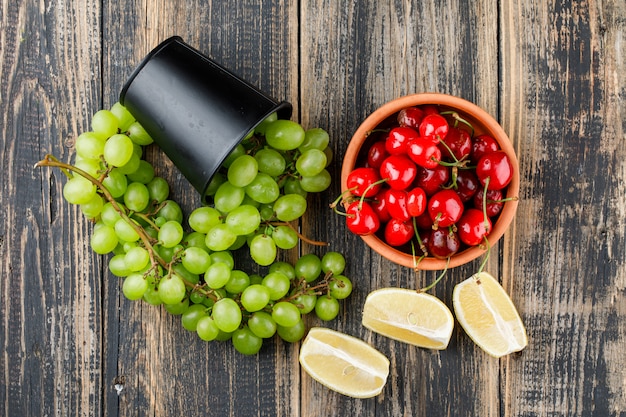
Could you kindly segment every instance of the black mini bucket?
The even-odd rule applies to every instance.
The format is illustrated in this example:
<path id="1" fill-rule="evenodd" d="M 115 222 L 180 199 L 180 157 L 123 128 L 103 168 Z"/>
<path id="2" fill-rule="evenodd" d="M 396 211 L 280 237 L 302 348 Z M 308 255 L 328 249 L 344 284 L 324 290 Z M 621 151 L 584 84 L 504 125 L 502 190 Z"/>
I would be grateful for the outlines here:
<path id="1" fill-rule="evenodd" d="M 292 104 L 275 100 L 202 54 L 187 44 L 177 35 L 164 41 L 147 55 L 125 84 L 120 94 L 120 101 L 144 128 L 198 192 L 203 196 L 211 179 L 224 160 L 249 132 L 275 111 L 280 119 L 289 119 L 292 111 Z"/>

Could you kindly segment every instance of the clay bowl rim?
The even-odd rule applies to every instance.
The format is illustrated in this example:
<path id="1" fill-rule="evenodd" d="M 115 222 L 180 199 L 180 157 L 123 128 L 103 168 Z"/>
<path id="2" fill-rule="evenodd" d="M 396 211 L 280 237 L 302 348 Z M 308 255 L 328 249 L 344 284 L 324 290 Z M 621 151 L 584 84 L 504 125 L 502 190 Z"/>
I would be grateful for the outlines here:
<path id="1" fill-rule="evenodd" d="M 498 122 L 487 112 L 475 104 L 459 97 L 440 93 L 419 93 L 403 96 L 388 102 L 379 107 L 364 120 L 353 135 L 346 150 L 343 160 L 341 174 L 341 187 L 342 193 L 347 191 L 346 181 L 349 174 L 355 165 L 361 149 L 369 133 L 390 116 L 407 107 L 432 104 L 456 110 L 459 114 L 464 115 L 479 122 L 482 126 L 474 126 L 476 134 L 487 133 L 493 136 L 499 144 L 502 150 L 508 154 L 514 169 L 513 178 L 507 188 L 506 198 L 518 197 L 520 184 L 519 163 L 514 147 L 510 139 Z M 421 270 L 443 270 L 447 267 L 452 268 L 466 264 L 486 253 L 486 249 L 475 246 L 466 249 L 452 256 L 449 261 L 432 257 L 427 257 L 420 261 L 417 268 Z M 410 254 L 387 245 L 377 235 L 360 236 L 370 248 L 392 262 L 411 268 L 415 268 L 415 258 Z M 490 247 L 500 240 L 512 222 L 517 210 L 518 199 L 513 199 L 505 203 L 489 237 Z"/>

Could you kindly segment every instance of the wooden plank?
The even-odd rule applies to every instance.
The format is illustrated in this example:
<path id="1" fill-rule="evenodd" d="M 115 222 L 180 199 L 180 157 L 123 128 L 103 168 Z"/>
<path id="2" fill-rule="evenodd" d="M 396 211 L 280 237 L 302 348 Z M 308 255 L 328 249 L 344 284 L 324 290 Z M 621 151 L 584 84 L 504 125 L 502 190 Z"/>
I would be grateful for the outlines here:
<path id="1" fill-rule="evenodd" d="M 86 235 L 90 226 L 76 207 L 69 207 L 60 200 L 65 179 L 60 171 L 34 168 L 34 164 L 48 152 L 68 161 L 76 134 L 87 127 L 85 116 L 100 102 L 99 3 L 92 1 L 68 4 L 51 4 L 44 8 L 36 1 L 2 2 L 0 10 L 2 32 L 0 48 L 0 107 L 2 115 L 1 129 L 0 164 L 3 174 L 0 202 L 3 208 L 1 217 L 0 308 L 1 325 L 0 342 L 3 353 L 0 357 L 0 413 L 7 416 L 88 414 L 101 408 L 102 319 L 100 271 L 101 263 L 91 253 Z M 75 26 L 81 27 L 81 31 L 67 30 Z"/>
<path id="2" fill-rule="evenodd" d="M 520 155 L 522 176 L 520 214 L 517 218 L 515 238 L 510 242 L 505 263 L 506 282 L 528 326 L 530 345 L 522 355 L 503 361 L 505 404 L 505 415 L 623 415 L 626 405 L 623 389 L 626 371 L 623 347 L 626 340 L 625 312 L 624 223 L 624 92 L 626 68 L 624 40 L 626 11 L 623 2 L 558 1 L 541 5 L 522 2 L 502 2 L 502 62 L 503 76 L 502 105 L 503 125 L 510 131 Z"/>
<path id="3" fill-rule="evenodd" d="M 345 253 L 350 262 L 346 274 L 354 279 L 355 289 L 337 321 L 328 323 L 313 321 L 312 325 L 331 327 L 366 340 L 387 355 L 391 361 L 389 381 L 382 395 L 373 400 L 355 401 L 327 390 L 307 376 L 303 377 L 303 415 L 331 415 L 334 410 L 353 410 L 358 415 L 441 415 L 494 416 L 500 413 L 498 389 L 500 379 L 498 362 L 488 358 L 457 328 L 447 351 L 432 352 L 389 340 L 364 329 L 360 323 L 364 300 L 369 291 L 388 286 L 420 288 L 433 281 L 438 273 L 430 272 L 415 273 L 407 268 L 396 266 L 372 252 L 356 237 L 349 234 L 341 217 L 332 214 L 327 204 L 340 194 L 339 177 L 341 161 L 349 140 L 361 121 L 377 107 L 399 96 L 419 92 L 440 92 L 460 96 L 480 105 L 497 117 L 498 107 L 498 58 L 496 4 L 486 1 L 461 2 L 452 0 L 443 2 L 383 2 L 375 5 L 351 2 L 311 1 L 302 8 L 302 73 L 301 92 L 303 125 L 322 126 L 329 131 L 337 159 L 332 168 L 335 181 L 327 198 L 317 199 L 311 209 L 329 214 L 307 217 L 303 230 L 316 234 L 315 238 L 332 242 L 333 247 Z M 451 307 L 451 296 L 453 285 L 470 275 L 478 268 L 478 262 L 450 271 L 433 292 Z M 488 269 L 497 276 L 499 271 L 498 250 L 496 245 Z"/>

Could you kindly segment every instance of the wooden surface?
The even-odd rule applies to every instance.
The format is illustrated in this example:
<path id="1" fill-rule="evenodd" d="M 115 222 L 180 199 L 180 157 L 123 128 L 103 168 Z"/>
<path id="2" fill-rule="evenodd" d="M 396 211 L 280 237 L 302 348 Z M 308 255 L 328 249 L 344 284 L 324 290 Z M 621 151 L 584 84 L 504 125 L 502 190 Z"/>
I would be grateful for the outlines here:
<path id="1" fill-rule="evenodd" d="M 20 0 L 0 2 L 0 170 L 2 177 L 0 204 L 0 415 L 9 416 L 421 416 L 626 416 L 626 47 L 626 2 L 614 1 L 469 0 L 362 2 L 321 0 L 215 1 L 196 0 L 44 1 Z M 347 272 L 357 286 L 336 320 L 326 324 L 309 318 L 308 325 L 323 325 L 364 339 L 391 358 L 391 373 L 385 391 L 375 399 L 353 400 L 328 390 L 303 373 L 297 361 L 298 347 L 273 340 L 254 358 L 237 354 L 229 343 L 204 343 L 162 309 L 123 299 L 119 281 L 107 272 L 106 260 L 89 250 L 90 223 L 60 198 L 64 178 L 58 171 L 32 168 L 49 151 L 65 161 L 72 155 L 73 138 L 88 128 L 92 113 L 115 102 L 122 85 L 143 56 L 165 38 L 175 34 L 273 96 L 294 104 L 294 118 L 306 126 L 328 129 L 337 158 L 331 170 L 335 181 L 328 193 L 313 199 L 303 224 L 305 234 L 329 242 L 350 259 Z M 529 346 L 522 352 L 496 361 L 477 348 L 457 325 L 449 349 L 437 353 L 401 344 L 372 333 L 360 325 L 360 314 L 367 292 L 384 286 L 419 287 L 435 278 L 434 272 L 418 273 L 393 265 L 367 249 L 326 206 L 339 192 L 339 163 L 352 132 L 373 109 L 397 96 L 426 90 L 454 94 L 475 102 L 496 117 L 514 142 L 520 160 L 522 184 L 517 218 L 491 257 L 487 269 L 503 281 L 528 328 Z M 199 205 L 199 197 L 158 149 L 152 147 L 147 156 L 171 183 L 174 197 L 187 212 Z M 474 272 L 478 263 L 452 270 L 433 292 L 450 306 L 453 285 Z M 304 244 L 303 253 L 317 250 Z"/>

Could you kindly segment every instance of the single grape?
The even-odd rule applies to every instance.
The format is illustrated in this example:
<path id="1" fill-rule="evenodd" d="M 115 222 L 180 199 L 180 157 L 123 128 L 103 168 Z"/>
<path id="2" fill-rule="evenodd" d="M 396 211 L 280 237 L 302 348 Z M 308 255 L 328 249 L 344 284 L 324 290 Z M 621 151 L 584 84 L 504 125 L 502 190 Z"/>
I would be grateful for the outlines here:
<path id="1" fill-rule="evenodd" d="M 224 285 L 224 289 L 230 294 L 238 294 L 248 288 L 250 284 L 250 280 L 248 275 L 246 272 L 239 270 L 232 270 L 228 282 Z"/>
<path id="2" fill-rule="evenodd" d="M 103 223 L 112 227 L 114 227 L 118 220 L 123 219 L 119 213 L 111 203 L 107 201 L 104 205 L 101 212 L 100 218 Z"/>
<path id="3" fill-rule="evenodd" d="M 248 320 L 247 324 L 249 328 L 253 333 L 259 337 L 264 338 L 270 338 L 275 334 L 277 329 L 277 325 L 270 314 L 264 311 L 256 311 Z"/>
<path id="4" fill-rule="evenodd" d="M 213 227 L 221 223 L 222 223 L 221 217 L 221 213 L 216 209 L 212 207 L 205 206 L 194 209 L 189 216 L 188 221 L 189 226 L 195 231 L 205 234 Z"/>
<path id="5" fill-rule="evenodd" d="M 166 303 L 162 300 L 165 310 L 169 313 L 173 315 L 180 315 L 182 314 L 186 311 L 190 304 L 188 298 L 184 298 L 182 301 L 170 304 Z"/>
<path id="6" fill-rule="evenodd" d="M 114 198 L 118 198 L 124 195 L 126 191 L 128 184 L 127 177 L 117 168 L 113 168 L 103 180 L 102 182 L 112 196 Z"/>
<path id="7" fill-rule="evenodd" d="M 184 236 L 184 232 L 181 224 L 175 221 L 171 220 L 161 226 L 158 233 L 158 239 L 161 245 L 167 248 L 171 248 L 179 244 Z"/>
<path id="8" fill-rule="evenodd" d="M 258 165 L 258 171 L 272 177 L 276 177 L 284 173 L 286 166 L 286 162 L 283 156 L 276 150 L 269 148 L 264 148 L 256 152 L 254 156 Z"/>
<path id="9" fill-rule="evenodd" d="M 274 228 L 271 236 L 275 243 L 277 247 L 281 249 L 288 250 L 294 248 L 298 244 L 299 240 L 298 234 L 291 228 L 287 226 L 280 225 Z"/>
<path id="10" fill-rule="evenodd" d="M 179 204 L 172 200 L 165 200 L 161 206 L 160 210 L 158 211 L 157 216 L 165 219 L 169 221 L 174 221 L 178 223 L 182 224 L 183 220 L 183 213 L 181 208 Z"/>
<path id="11" fill-rule="evenodd" d="M 119 170 L 125 175 L 129 175 L 135 172 L 139 169 L 141 162 L 141 156 L 133 152 L 131 155 L 130 159 L 123 165 L 118 166 Z"/>
<path id="12" fill-rule="evenodd" d="M 115 134 L 107 140 L 104 146 L 103 154 L 106 161 L 109 165 L 120 167 L 128 163 L 133 155 L 133 144 L 130 138 L 123 134 Z"/>
<path id="13" fill-rule="evenodd" d="M 122 286 L 122 290 L 125 297 L 130 300 L 137 300 L 142 298 L 148 287 L 148 283 L 142 274 L 135 273 L 130 275 L 125 278 Z"/>
<path id="14" fill-rule="evenodd" d="M 307 200 L 298 194 L 289 194 L 279 197 L 274 204 L 274 211 L 278 220 L 289 222 L 298 219 L 305 213 L 307 206 Z"/>
<path id="15" fill-rule="evenodd" d="M 279 272 L 286 276 L 290 281 L 295 279 L 296 275 L 294 266 L 287 262 L 281 261 L 277 261 L 279 262 L 275 262 L 269 266 L 269 272 Z"/>
<path id="16" fill-rule="evenodd" d="M 77 156 L 75 161 L 74 166 L 84 171 L 88 174 L 96 178 L 100 176 L 103 167 L 101 164 L 100 160 L 92 159 L 88 159 Z"/>
<path id="17" fill-rule="evenodd" d="M 201 304 L 191 304 L 187 309 L 181 316 L 181 321 L 184 328 L 189 331 L 196 331 L 198 322 L 200 319 L 207 316 L 206 307 Z"/>
<path id="18" fill-rule="evenodd" d="M 254 232 L 259 227 L 261 220 L 260 212 L 254 207 L 250 205 L 241 205 L 230 212 L 226 217 L 225 222 L 234 233 L 238 235 L 247 235 Z"/>
<path id="19" fill-rule="evenodd" d="M 258 172 L 258 164 L 256 159 L 250 155 L 244 154 L 235 159 L 228 168 L 227 173 L 227 179 L 232 185 L 240 188 L 247 186 L 256 176 Z"/>
<path id="20" fill-rule="evenodd" d="M 94 133 L 103 139 L 106 139 L 117 133 L 118 129 L 118 120 L 116 116 L 111 111 L 103 109 L 96 112 L 93 116 L 91 122 L 91 127 Z"/>
<path id="21" fill-rule="evenodd" d="M 128 128 L 128 134 L 131 140 L 136 144 L 141 146 L 145 146 L 151 144 L 153 140 L 150 136 L 145 130 L 139 122 L 132 122 Z"/>
<path id="22" fill-rule="evenodd" d="M 238 187 L 227 181 L 221 185 L 216 192 L 213 200 L 215 208 L 223 213 L 227 213 L 241 205 L 245 194 L 244 188 Z"/>
<path id="23" fill-rule="evenodd" d="M 224 298 L 217 301 L 214 305 L 212 311 L 212 316 L 218 328 L 223 331 L 229 333 L 233 332 L 240 326 L 242 319 L 242 313 L 237 303 L 232 299 L 228 298 Z"/>
<path id="24" fill-rule="evenodd" d="M 196 274 L 202 274 L 206 272 L 208 268 L 211 264 L 211 260 L 210 256 L 208 252 L 200 248 L 196 247 L 187 247 L 183 252 L 181 257 L 182 259 L 182 265 L 190 272 Z"/>
<path id="25" fill-rule="evenodd" d="M 335 275 L 339 275 L 343 273 L 346 265 L 346 261 L 344 257 L 341 253 L 334 251 L 329 251 L 323 255 L 321 261 L 322 271 L 325 273 L 331 272 Z"/>
<path id="26" fill-rule="evenodd" d="M 102 223 L 101 227 L 94 228 L 91 237 L 90 241 L 90 245 L 93 251 L 98 254 L 102 255 L 107 254 L 114 250 L 117 245 L 119 241 L 116 233 L 114 228 Z"/>
<path id="27" fill-rule="evenodd" d="M 301 317 L 300 311 L 297 306 L 287 301 L 281 301 L 273 305 L 272 312 L 272 317 L 277 324 L 277 325 L 285 327 L 291 327 L 295 325 L 300 321 Z"/>
<path id="28" fill-rule="evenodd" d="M 209 254 L 210 251 L 206 245 L 205 241 L 206 239 L 206 235 L 202 233 L 194 231 L 186 235 L 183 239 L 182 245 L 186 247 L 194 247 L 202 249 Z"/>
<path id="29" fill-rule="evenodd" d="M 329 295 L 324 295 L 319 297 L 318 297 L 315 308 L 315 312 L 318 318 L 325 321 L 329 321 L 334 319 L 338 315 L 339 311 L 339 303 L 336 298 Z"/>
<path id="30" fill-rule="evenodd" d="M 100 214 L 104 205 L 104 201 L 102 197 L 97 193 L 91 200 L 86 203 L 80 205 L 80 209 L 85 216 L 91 219 L 96 219 Z"/>
<path id="31" fill-rule="evenodd" d="M 66 182 L 63 188 L 63 196 L 69 203 L 78 205 L 88 203 L 96 194 L 97 189 L 95 185 L 85 178 L 81 176 L 76 175 Z"/>
<path id="32" fill-rule="evenodd" d="M 265 286 L 261 284 L 253 284 L 244 289 L 241 295 L 241 302 L 246 311 L 250 312 L 254 312 L 258 311 L 262 309 L 269 303 L 270 299 L 270 290 Z"/>
<path id="33" fill-rule="evenodd" d="M 186 288 L 185 284 L 181 278 L 176 274 L 173 273 L 160 280 L 158 287 L 159 295 L 163 303 L 168 304 L 177 304 L 181 302 L 185 298 L 186 292 Z"/>
<path id="34" fill-rule="evenodd" d="M 324 129 L 320 128 L 313 128 L 305 131 L 305 137 L 304 142 L 297 148 L 302 152 L 312 149 L 323 150 L 328 147 L 329 141 L 329 135 Z"/>
<path id="35" fill-rule="evenodd" d="M 226 182 L 226 177 L 221 173 L 220 172 L 216 172 L 210 180 L 206 190 L 205 191 L 204 196 L 205 198 L 214 196 L 218 188 L 225 182 Z"/>
<path id="36" fill-rule="evenodd" d="M 82 158 L 94 160 L 98 160 L 104 152 L 105 140 L 98 135 L 93 132 L 85 132 L 80 134 L 76 140 L 75 146 L 76 150 L 76 155 Z"/>
<path id="37" fill-rule="evenodd" d="M 273 202 L 280 196 L 280 188 L 274 179 L 269 175 L 259 172 L 253 181 L 245 187 L 245 193 L 254 200 L 262 204 L 268 204 Z"/>
<path id="38" fill-rule="evenodd" d="M 317 255 L 313 254 L 307 254 L 302 256 L 296 261 L 295 268 L 296 278 L 304 278 L 307 282 L 311 282 L 317 279 L 320 275 L 322 271 L 322 263 L 320 259 Z"/>
<path id="39" fill-rule="evenodd" d="M 129 179 L 134 182 L 138 182 L 143 184 L 147 184 L 154 179 L 155 175 L 154 167 L 148 162 L 142 159 L 141 158 L 138 168 L 133 172 L 127 175 Z"/>
<path id="40" fill-rule="evenodd" d="M 210 229 L 206 235 L 205 243 L 208 248 L 212 251 L 223 251 L 228 249 L 236 242 L 237 236 L 231 229 L 227 224 L 218 224 Z"/>
<path id="41" fill-rule="evenodd" d="M 301 340 L 305 333 L 306 327 L 302 319 L 297 324 L 291 327 L 277 326 L 277 332 L 280 338 L 287 342 L 291 343 L 295 343 Z"/>
<path id="42" fill-rule="evenodd" d="M 233 345 L 237 351 L 245 355 L 253 355 L 258 353 L 262 346 L 262 339 L 256 335 L 246 326 L 241 328 L 234 331 L 232 335 L 232 341 Z"/>
<path id="43" fill-rule="evenodd" d="M 204 279 L 206 283 L 210 288 L 215 289 L 222 288 L 229 281 L 231 272 L 231 267 L 223 262 L 213 262 L 207 269 L 205 274 Z"/>
<path id="44" fill-rule="evenodd" d="M 114 275 L 118 277 L 125 277 L 133 273 L 127 269 L 125 259 L 125 254 L 119 254 L 114 256 L 109 260 L 108 267 L 110 272 Z"/>
<path id="45" fill-rule="evenodd" d="M 149 304 L 155 306 L 161 305 L 162 301 L 159 295 L 159 293 L 154 287 L 150 286 L 149 285 L 143 296 L 143 300 Z"/>
<path id="46" fill-rule="evenodd" d="M 299 179 L 292 177 L 286 179 L 283 185 L 283 194 L 297 194 L 303 197 L 303 198 L 307 198 L 309 192 L 303 190 Z"/>
<path id="47" fill-rule="evenodd" d="M 219 333 L 219 329 L 215 323 L 212 317 L 206 315 L 198 319 L 196 326 L 196 331 L 198 335 L 202 340 L 207 341 L 211 341 L 216 339 Z"/>
<path id="48" fill-rule="evenodd" d="M 135 272 L 141 271 L 147 267 L 150 261 L 150 256 L 148 252 L 145 248 L 139 246 L 135 246 L 127 251 L 125 255 L 125 260 L 126 266 L 130 271 Z"/>
<path id="49" fill-rule="evenodd" d="M 218 251 L 211 253 L 211 259 L 213 263 L 222 262 L 226 264 L 231 270 L 234 268 L 234 259 L 232 254 L 230 251 L 226 250 L 227 251 Z"/>
<path id="50" fill-rule="evenodd" d="M 252 239 L 249 245 L 250 256 L 258 265 L 267 266 L 275 261 L 277 254 L 277 248 L 272 237 L 265 234 L 259 234 Z"/>
<path id="51" fill-rule="evenodd" d="M 237 145 L 225 159 L 222 163 L 221 166 L 225 168 L 229 168 L 232 163 L 239 157 L 246 154 L 246 149 L 241 143 Z"/>
<path id="52" fill-rule="evenodd" d="M 288 277 L 280 272 L 277 271 L 268 273 L 262 280 L 262 285 L 266 286 L 270 291 L 270 300 L 277 300 L 285 296 L 288 292 L 290 288 L 290 281 Z"/>
<path id="53" fill-rule="evenodd" d="M 138 240 L 140 236 L 134 228 L 124 219 L 120 218 L 115 224 L 114 228 L 117 235 L 120 240 L 126 242 L 134 242 Z"/>
<path id="54" fill-rule="evenodd" d="M 124 195 L 124 203 L 127 208 L 133 211 L 140 212 L 144 210 L 148 206 L 150 199 L 149 192 L 147 188 L 143 183 L 137 182 L 133 182 L 129 184 Z"/>
<path id="55" fill-rule="evenodd" d="M 326 166 L 326 154 L 322 150 L 316 149 L 309 149 L 301 154 L 296 161 L 296 168 L 298 172 L 303 176 L 311 177 L 319 174 Z"/>
<path id="56" fill-rule="evenodd" d="M 260 134 L 264 136 L 267 128 L 267 126 L 278 119 L 276 111 L 268 116 L 255 127 L 254 132 L 255 133 Z"/>
<path id="57" fill-rule="evenodd" d="M 302 315 L 307 314 L 314 310 L 316 303 L 318 297 L 314 294 L 301 294 L 294 299 L 293 302 L 297 307 Z"/>
<path id="58" fill-rule="evenodd" d="M 305 136 L 305 130 L 297 123 L 290 120 L 279 119 L 269 124 L 266 129 L 265 136 L 267 143 L 274 148 L 280 150 L 292 150 L 297 148 L 304 142 Z"/>
<path id="59" fill-rule="evenodd" d="M 174 272 L 179 276 L 186 282 L 190 284 L 194 285 L 199 283 L 199 274 L 192 273 L 186 269 L 182 263 L 177 263 L 171 267 L 173 272 Z M 176 252 L 182 252 L 185 250 L 181 247 Z"/>
<path id="60" fill-rule="evenodd" d="M 118 122 L 119 131 L 124 132 L 128 131 L 130 126 L 135 120 L 131 113 L 120 103 L 116 101 L 113 105 L 110 110 L 112 114 L 114 114 Z"/>
<path id="61" fill-rule="evenodd" d="M 351 293 L 353 288 L 352 283 L 346 276 L 342 275 L 334 275 L 329 284 L 330 296 L 338 300 L 347 298 Z"/>
<path id="62" fill-rule="evenodd" d="M 151 201 L 155 201 L 157 203 L 161 203 L 166 200 L 169 196 L 169 185 L 165 179 L 161 177 L 154 177 L 147 185 Z"/>
<path id="63" fill-rule="evenodd" d="M 321 192 L 325 190 L 330 186 L 331 182 L 331 176 L 329 172 L 324 168 L 321 172 L 313 176 L 302 176 L 300 180 L 300 184 L 303 190 L 310 192 L 317 193 Z"/>

